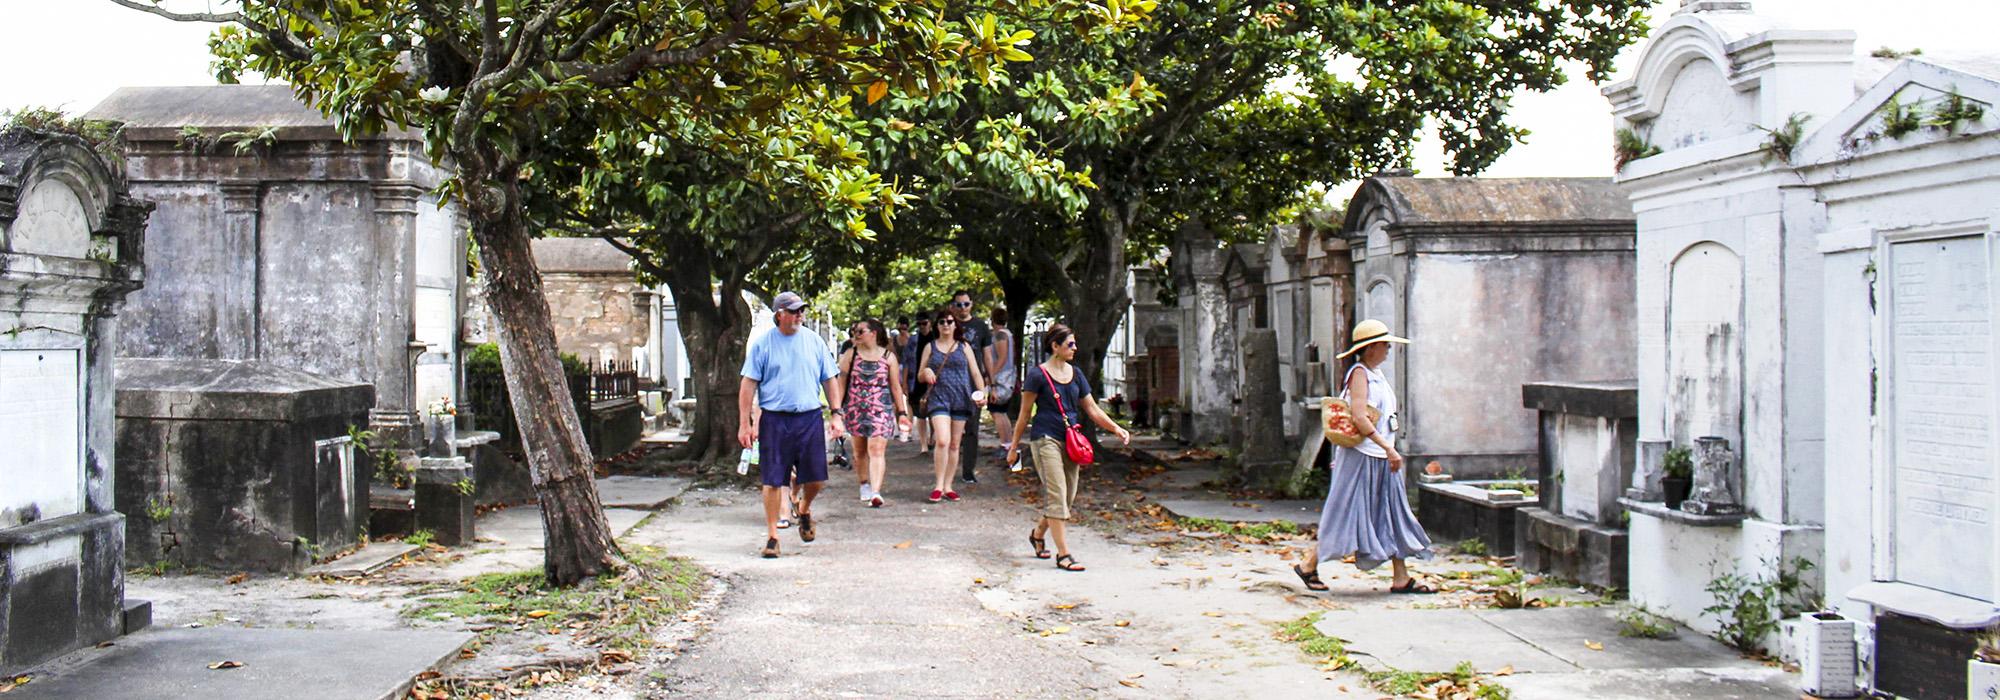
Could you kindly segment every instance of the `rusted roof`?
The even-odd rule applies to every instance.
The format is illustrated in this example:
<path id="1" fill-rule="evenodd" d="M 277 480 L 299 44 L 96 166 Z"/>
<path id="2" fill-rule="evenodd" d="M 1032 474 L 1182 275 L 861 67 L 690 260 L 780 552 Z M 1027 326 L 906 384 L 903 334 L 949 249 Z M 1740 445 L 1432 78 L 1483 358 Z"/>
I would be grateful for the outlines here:
<path id="1" fill-rule="evenodd" d="M 605 273 L 632 274 L 631 257 L 603 240 L 596 238 L 544 238 L 532 241 L 532 250 L 538 267 L 542 273 Z"/>
<path id="2" fill-rule="evenodd" d="M 1634 219 L 1628 197 L 1608 178 L 1430 178 L 1379 176 L 1366 179 L 1349 202 L 1345 233 L 1355 236 L 1364 223 L 1359 218 L 1379 205 L 1392 212 L 1392 225 L 1483 223 L 1630 222 Z"/>

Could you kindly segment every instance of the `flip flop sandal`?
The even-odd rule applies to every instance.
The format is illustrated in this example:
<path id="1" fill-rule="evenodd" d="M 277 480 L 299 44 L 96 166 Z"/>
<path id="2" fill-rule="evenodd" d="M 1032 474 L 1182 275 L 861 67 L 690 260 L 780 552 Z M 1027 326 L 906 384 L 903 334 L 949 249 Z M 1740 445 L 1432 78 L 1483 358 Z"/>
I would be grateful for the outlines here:
<path id="1" fill-rule="evenodd" d="M 1438 593 L 1438 589 L 1419 583 L 1413 578 L 1403 586 L 1392 586 L 1388 591 L 1394 594 L 1408 594 L 1425 595 Z"/>
<path id="2" fill-rule="evenodd" d="M 1311 591 L 1327 591 L 1329 588 L 1318 575 L 1316 571 L 1312 572 L 1306 572 L 1302 568 L 1295 564 L 1291 568 L 1302 581 L 1307 589 Z"/>
<path id="3" fill-rule="evenodd" d="M 1055 560 L 1055 566 L 1060 569 L 1073 572 L 1081 572 L 1086 570 L 1086 567 L 1077 564 L 1073 556 L 1068 554 L 1059 555 Z"/>
<path id="4" fill-rule="evenodd" d="M 769 559 L 775 559 L 779 557 L 779 549 L 778 540 L 774 538 L 769 538 L 761 552 L 762 558 Z"/>
<path id="5" fill-rule="evenodd" d="M 1049 559 L 1050 555 L 1046 547 L 1046 539 L 1035 536 L 1031 534 L 1028 539 L 1034 548 L 1036 558 L 1041 559 Z"/>
<path id="6" fill-rule="evenodd" d="M 813 524 L 811 515 L 808 513 L 800 513 L 798 522 L 800 539 L 804 542 L 813 542 L 816 538 L 816 530 Z"/>

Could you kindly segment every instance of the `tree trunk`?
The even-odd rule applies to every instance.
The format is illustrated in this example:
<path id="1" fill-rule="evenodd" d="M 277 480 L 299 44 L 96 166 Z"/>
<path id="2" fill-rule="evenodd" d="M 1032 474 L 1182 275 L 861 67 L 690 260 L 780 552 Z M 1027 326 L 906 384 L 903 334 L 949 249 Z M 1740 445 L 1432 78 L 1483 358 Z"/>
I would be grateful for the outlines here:
<path id="1" fill-rule="evenodd" d="M 1063 286 L 1062 300 L 1067 323 L 1076 334 L 1078 349 L 1076 362 L 1085 372 L 1093 387 L 1102 391 L 1102 373 L 1112 335 L 1129 310 L 1130 302 L 1126 282 L 1125 248 L 1129 235 L 1129 225 L 1138 206 L 1133 203 L 1114 203 L 1105 206 L 1094 221 L 1084 223 L 1094 235 L 1081 259 L 1082 269 L 1071 275 L 1072 282 Z"/>
<path id="2" fill-rule="evenodd" d="M 690 372 L 696 384 L 697 403 L 687 443 L 665 455 L 669 461 L 692 461 L 705 470 L 735 461 L 737 452 L 739 369 L 749 330 L 750 310 L 741 297 L 741 286 L 725 280 L 717 299 L 709 262 L 691 254 L 662 267 L 667 284 L 674 295 L 689 357 Z"/>
<path id="3" fill-rule="evenodd" d="M 615 542 L 593 482 L 592 460 L 558 355 L 557 342 L 525 222 L 516 174 L 507 168 L 497 173 L 462 173 L 469 187 L 484 183 L 485 192 L 468 197 L 468 210 L 485 275 L 485 293 L 494 317 L 505 380 L 542 514 L 545 538 L 545 575 L 553 585 L 566 586 L 626 565 Z"/>

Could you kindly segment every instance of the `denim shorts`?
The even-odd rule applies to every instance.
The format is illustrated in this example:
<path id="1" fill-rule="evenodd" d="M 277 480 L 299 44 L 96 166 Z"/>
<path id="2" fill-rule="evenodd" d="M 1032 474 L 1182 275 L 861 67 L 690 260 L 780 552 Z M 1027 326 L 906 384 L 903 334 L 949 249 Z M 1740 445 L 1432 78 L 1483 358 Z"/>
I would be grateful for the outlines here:
<path id="1" fill-rule="evenodd" d="M 933 408 L 927 415 L 927 417 L 949 416 L 952 420 L 961 421 L 968 421 L 972 419 L 973 414 L 969 412 L 954 410 L 947 408 Z"/>
<path id="2" fill-rule="evenodd" d="M 777 487 L 790 485 L 794 480 L 801 484 L 827 481 L 828 476 L 827 451 L 824 420 L 819 411 L 797 412 L 764 411 L 758 429 L 762 485 Z"/>

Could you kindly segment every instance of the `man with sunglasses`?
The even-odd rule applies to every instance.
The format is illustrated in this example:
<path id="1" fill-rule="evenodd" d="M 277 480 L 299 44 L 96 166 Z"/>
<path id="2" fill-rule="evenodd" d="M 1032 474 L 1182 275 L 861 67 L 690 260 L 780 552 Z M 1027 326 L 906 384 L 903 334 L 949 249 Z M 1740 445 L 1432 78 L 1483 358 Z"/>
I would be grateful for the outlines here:
<path id="1" fill-rule="evenodd" d="M 973 314 L 973 302 L 971 294 L 968 290 L 961 289 L 954 292 L 949 307 L 952 316 L 964 330 L 966 342 L 973 348 L 975 357 L 984 357 L 992 341 L 992 335 L 989 327 L 984 321 Z M 978 483 L 973 469 L 978 460 L 980 421 L 975 413 L 974 419 L 965 422 L 965 432 L 960 444 L 960 479 L 967 483 Z"/>
<path id="2" fill-rule="evenodd" d="M 817 537 L 811 515 L 812 504 L 827 478 L 827 434 L 822 396 L 836 396 L 833 383 L 838 374 L 832 353 L 818 333 L 800 331 L 807 304 L 796 292 L 782 292 L 773 303 L 776 328 L 756 338 L 747 350 L 739 392 L 739 443 L 746 449 L 756 444 L 760 449 L 762 493 L 767 527 L 767 541 L 761 555 L 766 559 L 779 556 L 777 533 L 781 501 L 780 489 L 795 480 L 798 487 L 798 531 L 802 542 L 812 542 Z M 839 406 L 832 406 L 832 435 L 837 438 L 845 433 Z M 753 423 L 752 405 L 762 409 Z"/>

